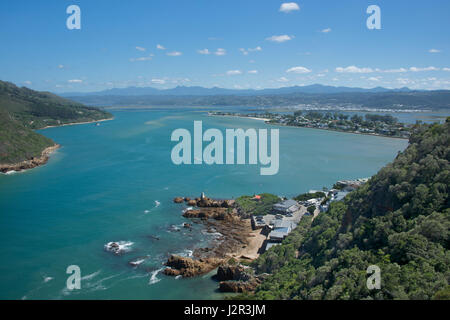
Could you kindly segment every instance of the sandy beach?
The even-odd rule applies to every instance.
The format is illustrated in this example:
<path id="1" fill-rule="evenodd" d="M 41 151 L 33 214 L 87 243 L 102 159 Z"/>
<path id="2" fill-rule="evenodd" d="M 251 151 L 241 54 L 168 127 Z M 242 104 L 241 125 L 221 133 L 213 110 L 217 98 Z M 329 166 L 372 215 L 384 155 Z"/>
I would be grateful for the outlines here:
<path id="1" fill-rule="evenodd" d="M 58 125 L 47 126 L 40 129 L 38 130 L 40 130 L 57 127 L 68 126 L 75 125 L 79 125 L 93 123 L 108 121 L 115 119 L 113 118 L 108 118 L 106 119 L 96 120 L 84 122 L 80 122 L 70 123 Z"/>

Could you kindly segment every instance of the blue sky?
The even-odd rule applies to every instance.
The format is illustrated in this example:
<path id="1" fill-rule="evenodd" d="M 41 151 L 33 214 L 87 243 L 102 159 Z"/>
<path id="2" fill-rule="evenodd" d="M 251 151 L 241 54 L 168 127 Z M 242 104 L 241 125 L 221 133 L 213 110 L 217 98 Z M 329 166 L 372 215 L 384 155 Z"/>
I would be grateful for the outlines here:
<path id="1" fill-rule="evenodd" d="M 339 86 L 375 87 L 380 86 L 392 88 L 403 87 L 426 89 L 450 89 L 450 18 L 450 0 L 409 1 L 319 0 L 288 1 L 268 0 L 196 0 L 190 1 L 128 0 L 63 0 L 31 1 L 0 1 L 0 79 L 39 90 L 58 92 L 81 91 L 96 91 L 115 87 L 142 86 L 169 88 L 177 85 L 236 88 L 267 88 L 318 83 Z M 66 8 L 74 3 L 81 8 L 81 30 L 69 30 L 66 26 Z M 381 10 L 381 30 L 369 30 L 366 26 L 367 15 L 366 10 L 369 5 L 378 5 Z"/>

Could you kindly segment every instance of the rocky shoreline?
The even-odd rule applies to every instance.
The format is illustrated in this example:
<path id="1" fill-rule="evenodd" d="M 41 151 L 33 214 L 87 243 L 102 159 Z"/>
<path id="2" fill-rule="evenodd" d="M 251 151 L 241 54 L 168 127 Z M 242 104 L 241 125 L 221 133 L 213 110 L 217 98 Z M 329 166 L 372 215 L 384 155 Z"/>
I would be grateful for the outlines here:
<path id="1" fill-rule="evenodd" d="M 12 164 L 0 164 L 0 172 L 3 173 L 7 173 L 11 171 L 21 171 L 34 168 L 38 166 L 46 164 L 49 159 L 50 154 L 60 147 L 59 143 L 52 146 L 45 148 L 42 152 L 40 157 L 34 157 L 31 159 L 16 163 Z"/>
<path id="2" fill-rule="evenodd" d="M 252 275 L 248 274 L 244 271 L 247 267 L 240 265 L 238 261 L 245 261 L 249 262 L 254 259 L 241 254 L 245 250 L 254 236 L 250 221 L 239 216 L 233 200 L 215 200 L 205 197 L 203 193 L 200 198 L 191 199 L 186 197 L 178 197 L 174 199 L 174 203 L 185 203 L 192 207 L 183 211 L 183 216 L 197 222 L 202 223 L 207 227 L 207 232 L 213 233 L 218 233 L 221 235 L 210 247 L 194 249 L 193 257 L 184 257 L 176 255 L 171 255 L 166 263 L 166 268 L 163 273 L 169 276 L 193 277 L 206 274 L 217 268 L 219 268 L 215 277 L 219 282 L 219 290 L 223 292 L 241 292 L 254 290 L 259 283 L 259 279 Z"/>

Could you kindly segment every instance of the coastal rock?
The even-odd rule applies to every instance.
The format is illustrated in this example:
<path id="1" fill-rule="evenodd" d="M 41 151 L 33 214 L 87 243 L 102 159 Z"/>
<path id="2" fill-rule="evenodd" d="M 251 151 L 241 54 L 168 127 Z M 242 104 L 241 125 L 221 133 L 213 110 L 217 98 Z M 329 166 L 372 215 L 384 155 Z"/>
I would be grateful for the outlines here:
<path id="1" fill-rule="evenodd" d="M 221 281 L 236 280 L 243 280 L 248 278 L 244 274 L 245 268 L 241 265 L 222 265 L 218 268 L 216 276 L 217 280 Z"/>
<path id="2" fill-rule="evenodd" d="M 224 292 L 231 292 L 236 293 L 251 292 L 255 290 L 259 283 L 259 281 L 255 279 L 250 280 L 252 281 L 221 281 L 219 285 L 219 291 Z"/>
<path id="3" fill-rule="evenodd" d="M 111 252 L 117 255 L 118 255 L 122 254 L 131 250 L 131 246 L 133 245 L 133 242 L 121 241 L 117 242 L 108 242 L 104 247 L 106 251 Z"/>
<path id="4" fill-rule="evenodd" d="M 0 172 L 5 173 L 12 171 L 20 171 L 34 168 L 41 165 L 44 165 L 49 159 L 50 154 L 54 151 L 60 147 L 60 145 L 56 144 L 55 145 L 47 148 L 43 150 L 40 157 L 32 157 L 31 159 L 23 161 L 18 163 L 12 164 L 0 164 Z"/>
<path id="5" fill-rule="evenodd" d="M 208 258 L 196 260 L 187 257 L 183 257 L 175 255 L 171 255 L 166 263 L 167 267 L 164 272 L 167 275 L 172 275 L 174 276 L 181 275 L 184 277 L 192 277 L 204 274 L 214 269 L 224 261 L 216 258 Z"/>
<path id="6" fill-rule="evenodd" d="M 189 197 L 185 197 L 184 200 L 185 202 L 189 202 L 191 199 Z"/>
<path id="7" fill-rule="evenodd" d="M 164 270 L 164 274 L 168 276 L 179 276 L 181 275 L 181 271 L 176 269 L 173 269 L 169 267 Z"/>
<path id="8" fill-rule="evenodd" d="M 207 208 L 201 208 L 193 210 L 187 210 L 187 211 L 183 213 L 183 216 L 187 218 L 197 218 L 206 219 L 225 220 L 230 221 L 234 219 L 234 218 L 233 214 L 228 212 L 227 208 L 217 207 L 212 207 Z"/>
<path id="9" fill-rule="evenodd" d="M 174 203 L 183 203 L 184 201 L 185 200 L 181 197 L 177 197 L 173 199 Z"/>
<path id="10" fill-rule="evenodd" d="M 197 201 L 193 200 L 188 200 L 187 203 L 189 206 L 197 206 Z"/>

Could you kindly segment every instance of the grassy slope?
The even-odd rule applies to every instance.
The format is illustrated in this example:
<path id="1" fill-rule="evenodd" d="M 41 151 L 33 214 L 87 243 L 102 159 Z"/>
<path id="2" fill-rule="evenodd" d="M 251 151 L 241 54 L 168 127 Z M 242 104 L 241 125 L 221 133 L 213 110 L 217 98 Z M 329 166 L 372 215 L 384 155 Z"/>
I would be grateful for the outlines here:
<path id="1" fill-rule="evenodd" d="M 42 128 L 47 126 L 98 120 L 112 117 L 110 113 L 94 108 L 86 107 L 81 104 L 62 98 L 50 93 L 33 91 L 27 88 L 20 88 L 11 83 L 0 81 L 0 163 L 5 164 L 15 163 L 35 157 L 40 156 L 42 151 L 46 148 L 55 144 L 52 140 L 37 133 L 32 130 Z"/>

